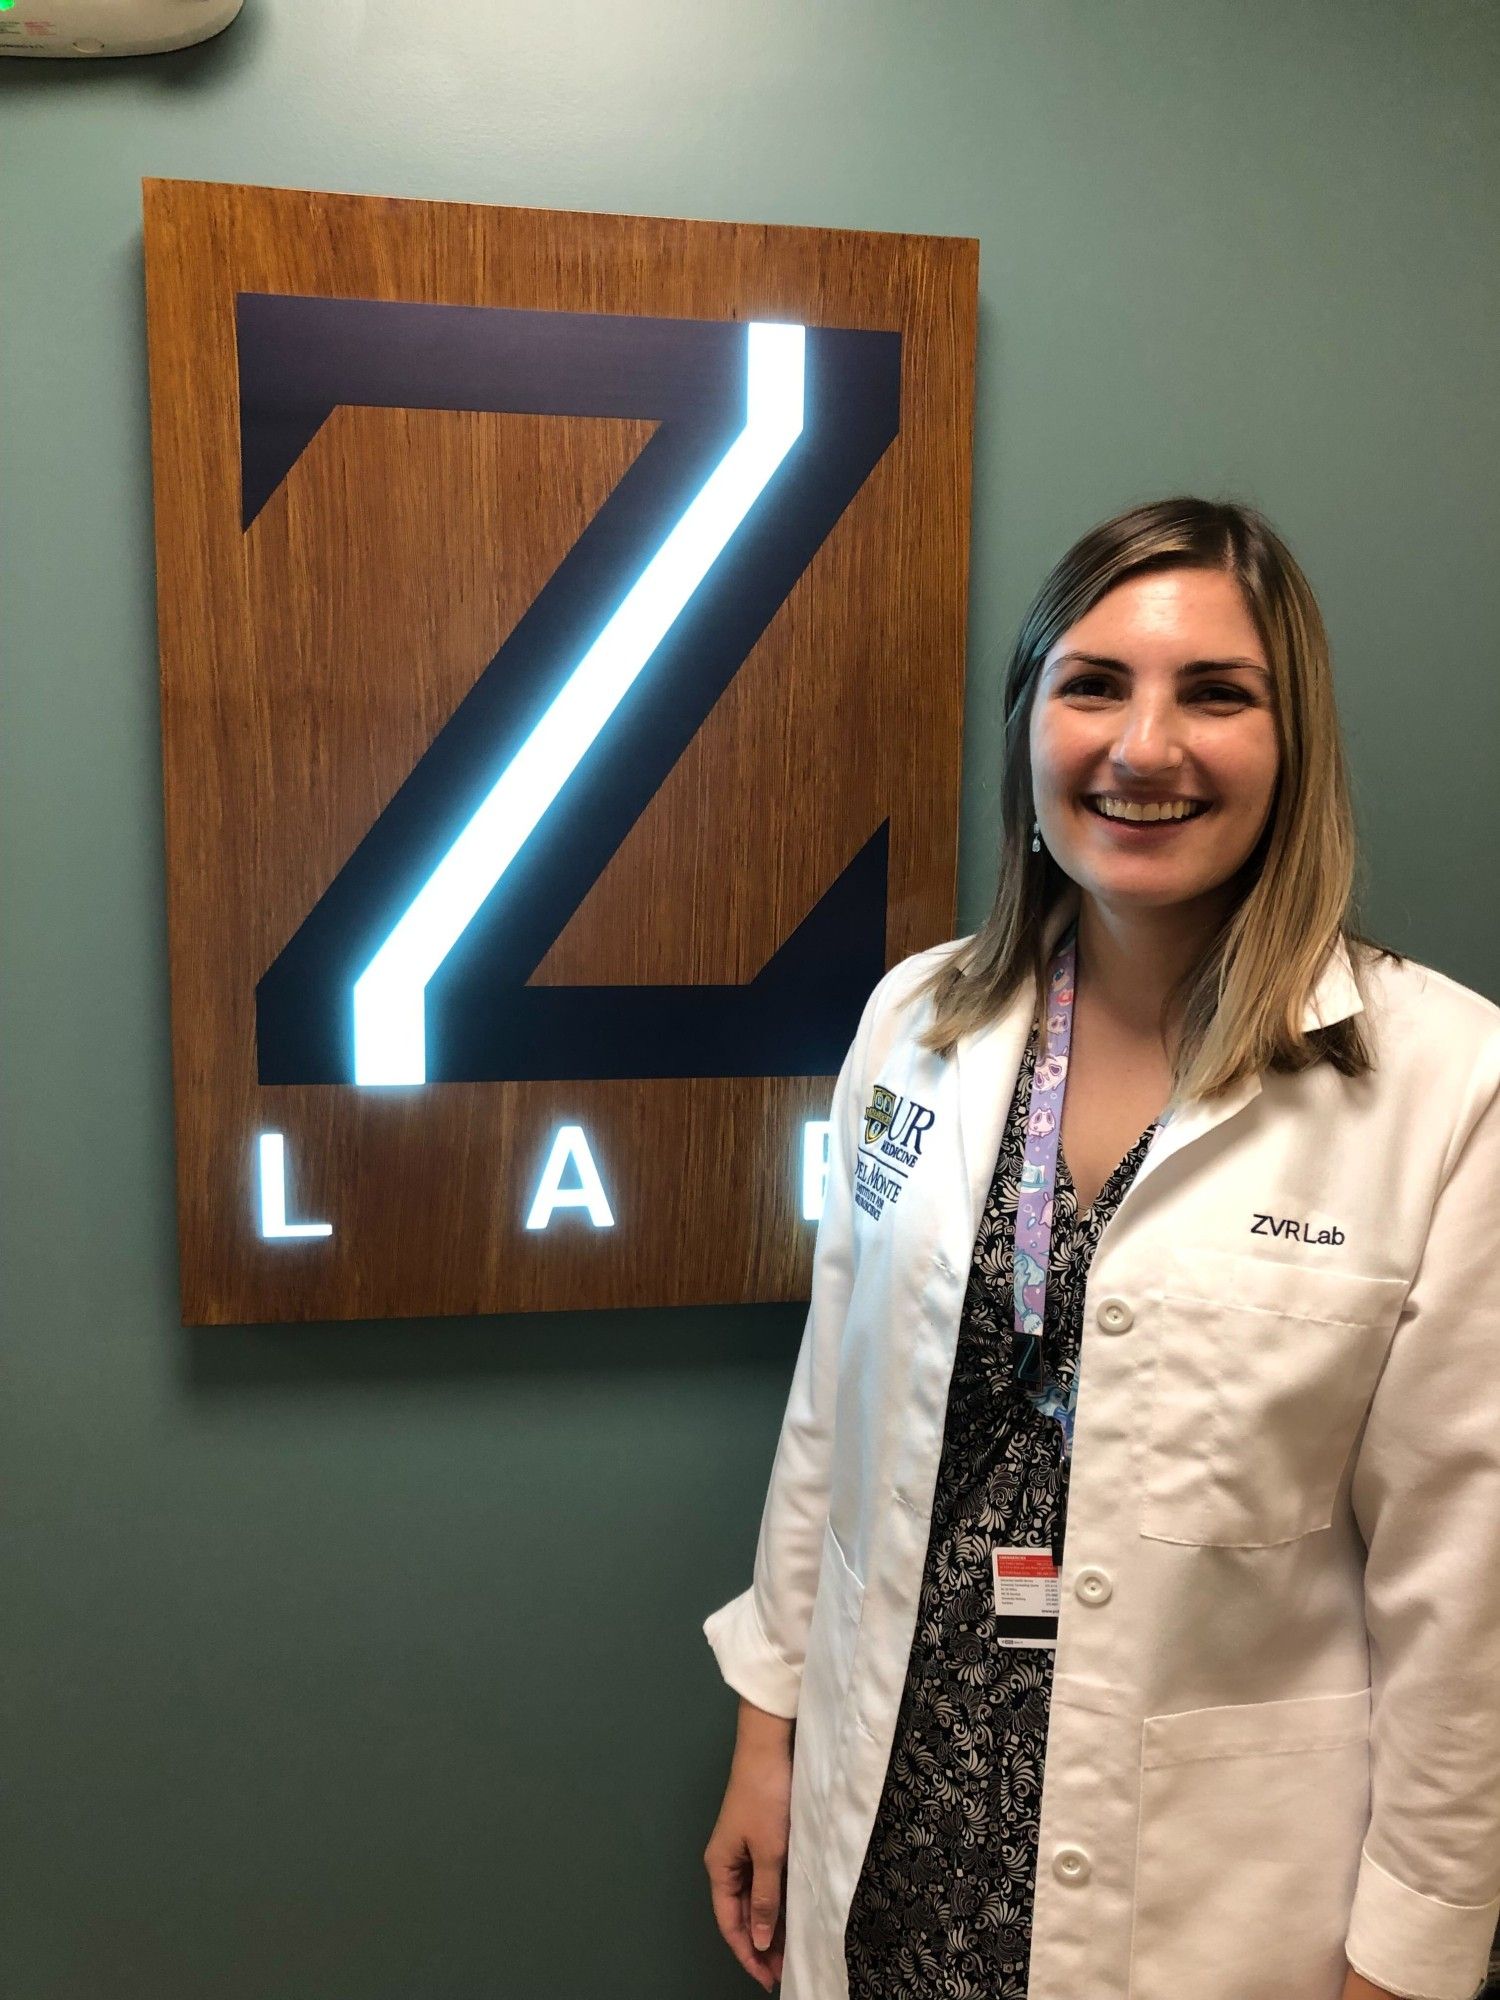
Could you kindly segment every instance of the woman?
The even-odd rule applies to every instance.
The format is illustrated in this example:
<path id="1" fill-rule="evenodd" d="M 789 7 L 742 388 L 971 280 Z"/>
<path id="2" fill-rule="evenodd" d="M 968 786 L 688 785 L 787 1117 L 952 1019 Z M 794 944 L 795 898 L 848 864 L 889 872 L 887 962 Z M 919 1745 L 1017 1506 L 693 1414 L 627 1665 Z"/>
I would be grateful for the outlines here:
<path id="1" fill-rule="evenodd" d="M 808 1319 L 770 1482 L 751 1587 L 704 1628 L 742 1707 L 730 1781 L 706 1856 L 719 1926 L 747 1971 L 796 2000 L 1363 2000 L 1387 1994 L 1469 2000 L 1482 1983 L 1500 1895 L 1500 1008 L 1450 979 L 1371 944 L 1350 927 L 1354 834 L 1323 625 L 1307 580 L 1269 525 L 1250 508 L 1182 498 L 1134 509 L 1084 536 L 1051 574 L 1024 622 L 1007 677 L 1002 874 L 993 913 L 977 935 L 899 963 L 872 994 L 833 1094 L 830 1171 Z"/>

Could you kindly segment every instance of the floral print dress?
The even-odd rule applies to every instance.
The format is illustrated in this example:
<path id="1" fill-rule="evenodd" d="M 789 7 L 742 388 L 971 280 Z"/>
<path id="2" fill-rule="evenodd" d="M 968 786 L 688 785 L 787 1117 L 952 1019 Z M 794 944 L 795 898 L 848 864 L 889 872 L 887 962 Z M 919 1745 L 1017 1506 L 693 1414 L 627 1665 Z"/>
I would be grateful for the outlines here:
<path id="1" fill-rule="evenodd" d="M 1025 2000 L 1053 1652 L 1007 1646 L 993 1637 L 992 1544 L 1049 1546 L 1064 1479 L 1056 1424 L 1036 1410 L 1011 1377 L 1012 1250 L 1037 1033 L 1024 1053 L 975 1247 L 959 1331 L 914 1638 L 884 1787 L 846 1927 L 845 1952 L 851 2000 Z M 1046 1366 L 1066 1389 L 1075 1369 L 1081 1338 L 1085 1283 L 1095 1246 L 1142 1163 L 1156 1127 L 1144 1131 L 1081 1216 L 1064 1158 L 1059 1152 L 1045 1314 Z"/>

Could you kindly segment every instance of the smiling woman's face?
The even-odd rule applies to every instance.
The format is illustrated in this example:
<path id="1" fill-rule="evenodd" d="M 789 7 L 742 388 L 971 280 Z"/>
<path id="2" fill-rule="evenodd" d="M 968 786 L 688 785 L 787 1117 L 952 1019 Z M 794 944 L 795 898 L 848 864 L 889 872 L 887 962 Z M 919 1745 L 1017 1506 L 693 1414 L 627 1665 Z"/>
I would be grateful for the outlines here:
<path id="1" fill-rule="evenodd" d="M 1263 646 L 1237 583 L 1221 571 L 1178 569 L 1144 573 L 1116 587 L 1061 637 L 1046 657 L 1031 714 L 1030 743 L 1037 815 L 1043 841 L 1064 873 L 1105 905 L 1163 906 L 1207 895 L 1233 875 L 1255 848 L 1270 810 L 1280 761 L 1271 680 Z M 1189 799 L 1207 807 L 1183 822 L 1140 825 L 1102 817 L 1089 802 L 1102 796 L 1128 802 Z"/>

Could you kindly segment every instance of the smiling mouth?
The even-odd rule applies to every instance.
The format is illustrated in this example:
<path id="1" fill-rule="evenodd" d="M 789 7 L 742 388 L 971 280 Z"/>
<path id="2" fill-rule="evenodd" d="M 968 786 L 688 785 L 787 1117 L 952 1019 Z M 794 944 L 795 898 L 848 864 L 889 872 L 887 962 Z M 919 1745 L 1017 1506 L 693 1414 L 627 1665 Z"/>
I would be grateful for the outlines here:
<path id="1" fill-rule="evenodd" d="M 1156 826 L 1179 825 L 1203 816 L 1211 809 L 1208 801 L 1187 799 L 1161 802 L 1139 802 L 1123 800 L 1109 795 L 1085 794 L 1082 802 L 1092 814 L 1116 825 L 1139 826 Z"/>

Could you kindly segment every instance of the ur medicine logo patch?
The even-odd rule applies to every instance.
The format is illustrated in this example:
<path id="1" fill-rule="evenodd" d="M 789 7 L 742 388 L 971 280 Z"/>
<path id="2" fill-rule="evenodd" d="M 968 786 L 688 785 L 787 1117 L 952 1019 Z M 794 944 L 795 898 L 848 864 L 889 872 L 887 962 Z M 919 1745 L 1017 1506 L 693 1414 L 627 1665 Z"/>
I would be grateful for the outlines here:
<path id="1" fill-rule="evenodd" d="M 908 1170 L 917 1164 L 921 1156 L 923 1136 L 935 1123 L 935 1112 L 914 1100 L 902 1097 L 878 1083 L 872 1087 L 872 1100 L 865 1113 L 865 1143 L 867 1147 L 877 1146 L 883 1157 Z"/>
<path id="2" fill-rule="evenodd" d="M 872 1145 L 889 1132 L 892 1118 L 899 1101 L 894 1094 L 881 1085 L 875 1085 L 872 1094 L 872 1101 L 865 1114 L 865 1145 Z"/>
<path id="3" fill-rule="evenodd" d="M 855 1203 L 878 1221 L 887 1203 L 897 1202 L 911 1172 L 921 1162 L 923 1138 L 936 1121 L 934 1111 L 877 1083 L 872 1088 L 872 1098 L 864 1113 L 864 1143 L 856 1155 Z"/>

